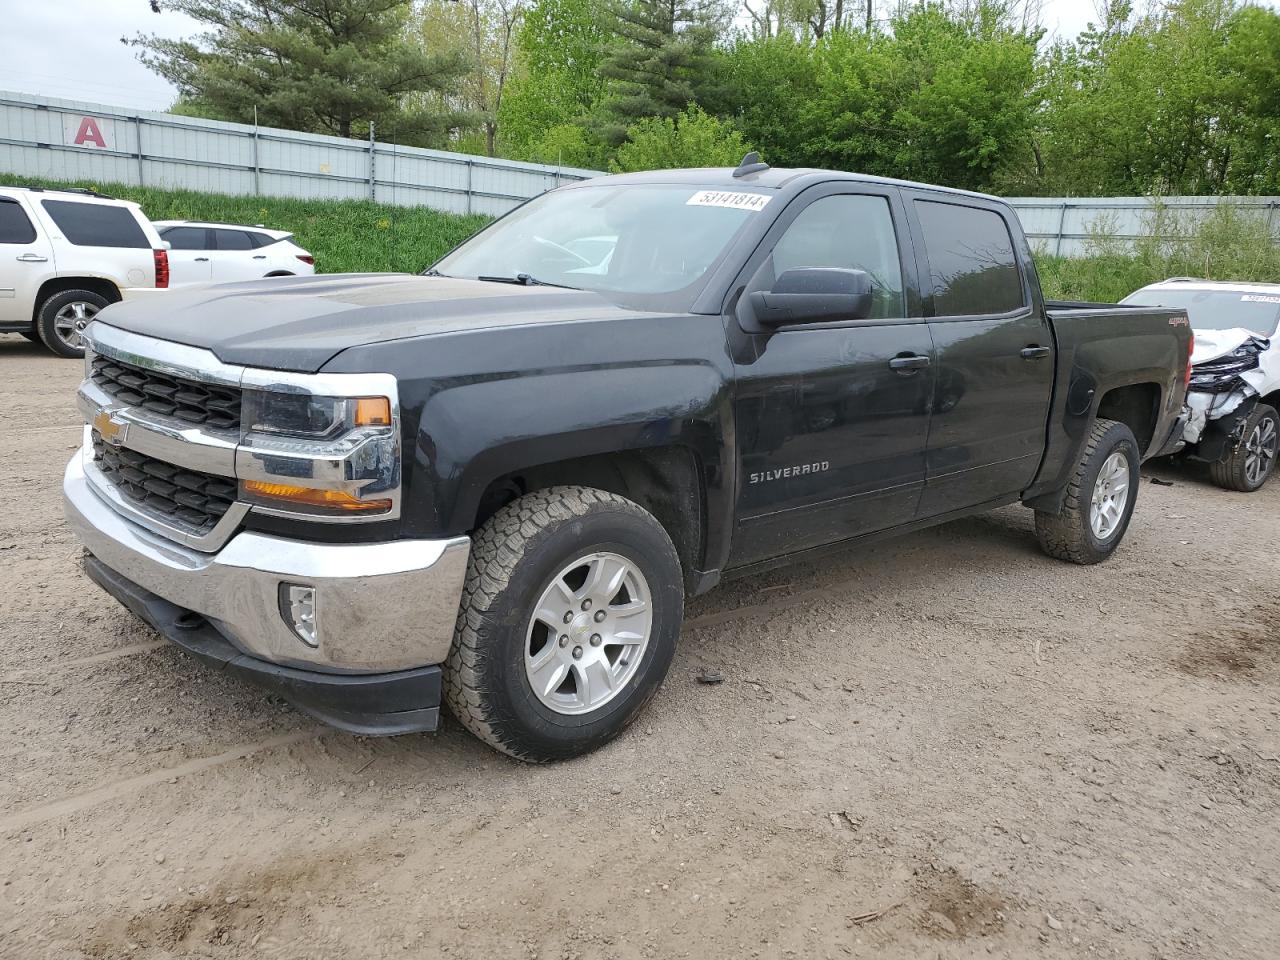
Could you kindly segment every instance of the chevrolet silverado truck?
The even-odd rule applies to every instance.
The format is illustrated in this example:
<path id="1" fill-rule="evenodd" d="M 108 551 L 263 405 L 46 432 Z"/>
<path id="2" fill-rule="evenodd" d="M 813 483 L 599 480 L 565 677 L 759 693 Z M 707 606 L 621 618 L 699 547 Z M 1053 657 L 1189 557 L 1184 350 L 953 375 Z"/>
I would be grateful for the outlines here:
<path id="1" fill-rule="evenodd" d="M 222 670 L 265 684 L 317 718 L 349 731 L 380 735 L 435 730 L 442 706 L 492 747 L 531 762 L 571 757 L 620 733 L 656 693 L 672 662 L 686 600 L 723 580 L 1017 502 L 1034 509 L 1037 538 L 1048 555 L 1083 565 L 1106 559 L 1123 539 L 1137 499 L 1140 463 L 1178 441 L 1191 342 L 1184 310 L 1044 302 L 1028 245 L 1012 208 L 991 196 L 843 173 L 772 169 L 750 157 L 739 167 L 599 177 L 540 195 L 486 228 L 419 275 L 340 275 L 229 284 L 109 307 L 85 330 L 84 444 L 65 470 L 66 516 L 84 544 L 87 575 L 166 638 Z"/>

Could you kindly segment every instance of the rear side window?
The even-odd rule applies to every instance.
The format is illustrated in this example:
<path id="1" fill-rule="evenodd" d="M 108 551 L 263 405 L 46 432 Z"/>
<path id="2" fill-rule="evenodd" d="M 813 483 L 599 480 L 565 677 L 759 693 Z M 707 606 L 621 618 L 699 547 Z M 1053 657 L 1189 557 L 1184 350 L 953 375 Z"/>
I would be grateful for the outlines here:
<path id="1" fill-rule="evenodd" d="M 278 242 L 275 238 L 265 234 L 253 232 L 246 232 L 255 248 L 263 247 Z"/>
<path id="2" fill-rule="evenodd" d="M 208 250 L 207 230 L 203 228 L 187 227 L 168 228 L 161 232 L 161 237 L 170 243 L 172 250 Z"/>
<path id="3" fill-rule="evenodd" d="M 60 229 L 68 242 L 74 245 L 125 248 L 149 248 L 150 244 L 145 234 L 129 209 L 125 207 L 57 200 L 42 200 L 43 207 Z"/>
<path id="4" fill-rule="evenodd" d="M 218 229 L 213 231 L 215 239 L 216 249 L 220 251 L 241 251 L 253 249 L 254 245 L 248 233 L 242 231 Z"/>
<path id="5" fill-rule="evenodd" d="M 1025 305 L 1023 286 L 1009 231 L 1004 219 L 993 211 L 947 203 L 916 201 L 916 210 L 923 232 L 930 268 L 935 316 L 956 316 L 999 314 L 1017 310 Z"/>
<path id="6" fill-rule="evenodd" d="M 36 241 L 36 232 L 22 207 L 16 201 L 0 199 L 0 244 L 28 244 Z"/>

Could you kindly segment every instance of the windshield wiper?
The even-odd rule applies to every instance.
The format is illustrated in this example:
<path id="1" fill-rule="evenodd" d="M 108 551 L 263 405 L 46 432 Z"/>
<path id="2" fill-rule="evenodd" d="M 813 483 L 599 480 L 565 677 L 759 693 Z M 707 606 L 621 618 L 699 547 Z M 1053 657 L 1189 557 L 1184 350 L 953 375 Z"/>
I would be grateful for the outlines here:
<path id="1" fill-rule="evenodd" d="M 518 273 L 514 277 L 500 276 L 477 276 L 478 281 L 504 283 L 528 286 L 545 286 L 576 290 L 580 288 L 540 280 L 527 273 Z"/>

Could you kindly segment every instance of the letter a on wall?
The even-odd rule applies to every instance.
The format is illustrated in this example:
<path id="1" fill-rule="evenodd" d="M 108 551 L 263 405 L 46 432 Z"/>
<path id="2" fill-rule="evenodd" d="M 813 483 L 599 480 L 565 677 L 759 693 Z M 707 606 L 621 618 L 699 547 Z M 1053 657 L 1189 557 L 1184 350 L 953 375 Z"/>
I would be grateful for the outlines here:
<path id="1" fill-rule="evenodd" d="M 115 137 L 114 121 L 103 118 L 87 116 L 63 115 L 64 135 L 65 145 L 91 149 L 113 149 Z"/>

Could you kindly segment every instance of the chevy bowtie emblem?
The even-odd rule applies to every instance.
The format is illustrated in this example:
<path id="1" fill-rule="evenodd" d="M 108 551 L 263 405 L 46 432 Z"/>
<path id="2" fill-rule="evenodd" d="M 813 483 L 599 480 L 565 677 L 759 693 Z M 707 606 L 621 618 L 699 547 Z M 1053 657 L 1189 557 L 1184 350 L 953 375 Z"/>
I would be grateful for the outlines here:
<path id="1" fill-rule="evenodd" d="M 102 437 L 103 441 L 115 447 L 119 447 L 124 443 L 128 430 L 128 422 L 117 420 L 112 412 L 108 410 L 100 410 L 95 417 L 92 424 L 95 431 Z"/>

